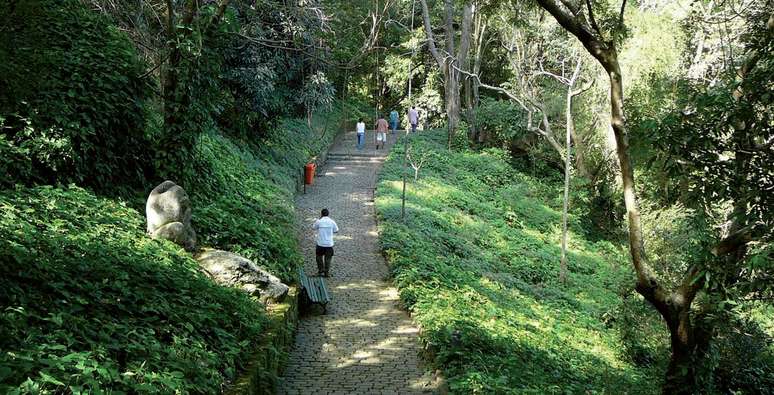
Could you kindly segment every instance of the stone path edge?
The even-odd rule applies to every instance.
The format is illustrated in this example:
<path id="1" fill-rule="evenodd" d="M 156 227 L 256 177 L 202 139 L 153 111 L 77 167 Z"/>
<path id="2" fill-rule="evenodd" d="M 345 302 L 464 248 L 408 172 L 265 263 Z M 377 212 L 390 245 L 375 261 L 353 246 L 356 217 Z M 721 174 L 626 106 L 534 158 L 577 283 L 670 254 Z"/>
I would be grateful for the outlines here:
<path id="1" fill-rule="evenodd" d="M 223 393 L 227 395 L 255 395 L 274 394 L 278 384 L 278 379 L 287 361 L 287 352 L 294 342 L 295 329 L 298 323 L 298 296 L 299 292 L 297 286 L 291 286 L 288 294 L 281 303 L 270 305 L 267 311 L 267 327 L 261 338 L 255 346 L 255 351 L 244 371 Z"/>
<path id="2" fill-rule="evenodd" d="M 279 378 L 286 366 L 288 359 L 288 352 L 294 343 L 299 317 L 299 284 L 290 285 L 290 290 L 282 303 L 270 305 L 267 311 L 268 325 L 266 330 L 259 341 L 254 345 L 255 351 L 244 369 L 232 383 L 225 383 L 222 393 L 226 395 L 268 395 L 276 393 L 279 382 Z M 319 167 L 325 164 L 328 153 L 331 149 L 345 133 L 340 131 L 331 140 L 328 146 L 324 147 L 316 154 L 307 159 Z M 303 192 L 303 170 L 301 168 L 294 195 L 295 196 Z"/>
<path id="3" fill-rule="evenodd" d="M 449 388 L 448 383 L 441 369 L 435 365 L 437 350 L 432 345 L 425 340 L 423 334 L 425 329 L 415 320 L 411 311 L 406 308 L 402 301 L 399 305 L 402 310 L 406 312 L 419 330 L 419 340 L 422 345 L 422 357 L 428 366 L 432 366 L 436 369 L 433 373 L 433 377 L 436 382 L 437 390 L 437 395 L 445 395 L 449 394 Z M 394 278 L 392 274 L 392 263 L 386 250 L 382 247 L 381 240 L 382 231 L 380 214 L 377 209 L 378 205 L 374 204 L 374 215 L 379 241 L 379 250 L 390 270 L 390 280 L 400 293 L 400 290 L 394 282 Z M 374 202 L 375 204 L 379 197 L 378 192 L 379 178 L 378 176 L 374 193 Z M 385 163 L 391 159 L 389 156 L 385 161 Z"/>

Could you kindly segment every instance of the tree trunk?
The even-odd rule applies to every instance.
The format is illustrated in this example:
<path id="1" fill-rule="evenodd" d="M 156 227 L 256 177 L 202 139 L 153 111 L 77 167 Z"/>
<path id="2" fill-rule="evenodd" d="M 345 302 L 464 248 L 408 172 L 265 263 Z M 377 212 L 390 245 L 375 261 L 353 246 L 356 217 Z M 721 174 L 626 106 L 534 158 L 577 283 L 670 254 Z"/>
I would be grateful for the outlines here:
<path id="1" fill-rule="evenodd" d="M 695 384 L 693 379 L 695 371 L 694 362 L 694 352 L 696 348 L 693 330 L 687 308 L 673 313 L 671 318 L 667 321 L 667 325 L 670 332 L 671 348 L 671 352 L 670 361 L 667 369 L 665 382 L 661 391 L 665 394 L 688 395 L 693 393 L 694 385 Z"/>
<path id="2" fill-rule="evenodd" d="M 583 139 L 576 131 L 574 127 L 571 132 L 571 136 L 572 142 L 575 147 L 575 162 L 578 173 L 581 176 L 588 179 L 591 179 L 591 174 L 588 169 L 585 158 L 585 145 Z M 590 129 L 593 129 L 597 122 L 595 121 Z"/>
<path id="3" fill-rule="evenodd" d="M 445 73 L 445 102 L 447 115 L 448 139 L 448 148 L 451 148 L 453 137 L 459 122 L 460 116 L 459 74 L 453 67 L 447 66 Z"/>
<path id="4" fill-rule="evenodd" d="M 436 45 L 430 21 L 429 11 L 426 0 L 420 0 L 422 8 L 423 20 L 429 50 L 444 75 L 444 89 L 448 128 L 448 148 L 451 148 L 452 139 L 460 119 L 460 72 L 454 67 L 461 67 L 466 63 L 470 45 L 470 39 L 473 11 L 473 5 L 467 2 L 463 8 L 463 13 L 460 44 L 456 56 L 453 55 L 455 51 L 454 8 L 453 0 L 445 0 L 444 16 L 445 54 L 441 54 Z"/>
<path id="5" fill-rule="evenodd" d="M 694 276 L 688 275 L 684 285 L 677 291 L 669 295 L 656 281 L 649 269 L 645 256 L 640 213 L 637 204 L 632 162 L 629 153 L 628 134 L 624 124 L 623 89 L 620 68 L 615 50 L 612 50 L 603 57 L 606 61 L 603 65 L 608 73 L 611 90 L 611 124 L 615 136 L 623 186 L 629 229 L 629 247 L 638 280 L 635 289 L 658 310 L 667 323 L 671 340 L 671 356 L 662 392 L 666 394 L 693 394 L 694 361 L 695 349 L 694 332 L 689 315 L 693 299 L 698 289 L 696 281 L 690 281 Z"/>
<path id="6" fill-rule="evenodd" d="M 559 278 L 561 283 L 566 283 L 568 270 L 566 253 L 567 249 L 567 221 L 569 200 L 570 172 L 571 142 L 570 138 L 569 125 L 567 128 L 566 144 L 565 163 L 564 197 L 562 219 L 562 242 L 561 249 L 560 272 Z M 570 101 L 568 98 L 568 106 Z"/>

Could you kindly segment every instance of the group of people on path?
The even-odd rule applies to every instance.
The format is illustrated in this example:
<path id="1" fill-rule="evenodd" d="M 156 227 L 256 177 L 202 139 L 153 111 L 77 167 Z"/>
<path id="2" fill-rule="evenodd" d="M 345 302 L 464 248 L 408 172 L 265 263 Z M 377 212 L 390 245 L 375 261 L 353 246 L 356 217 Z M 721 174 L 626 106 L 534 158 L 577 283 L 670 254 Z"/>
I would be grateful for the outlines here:
<path id="1" fill-rule="evenodd" d="M 313 223 L 312 227 L 316 232 L 316 243 L 315 254 L 318 271 L 317 276 L 329 277 L 330 270 L 332 259 L 334 255 L 334 244 L 333 235 L 339 231 L 338 225 L 330 216 L 330 211 L 326 208 L 321 210 L 320 218 Z M 387 140 L 387 131 L 390 129 L 394 137 L 399 125 L 399 113 L 394 110 L 389 113 L 389 122 L 379 115 L 374 126 L 376 134 L 376 149 L 384 146 Z M 365 142 L 365 123 L 361 117 L 357 123 L 356 127 L 357 137 L 357 148 L 362 149 Z M 410 132 L 415 133 L 419 122 L 419 113 L 413 105 L 408 112 L 408 118 L 410 125 Z"/>
<path id="2" fill-rule="evenodd" d="M 394 110 L 389 113 L 389 122 L 381 116 L 377 116 L 376 122 L 374 126 L 376 143 L 376 149 L 383 148 L 387 141 L 387 133 L 388 129 L 391 130 L 391 135 L 395 135 L 399 125 L 399 115 L 397 111 Z M 357 141 L 357 149 L 363 149 L 365 142 L 365 134 L 366 128 L 363 118 L 359 118 L 356 125 Z M 408 112 L 408 117 L 412 133 L 416 132 L 419 121 L 419 113 L 414 105 Z"/>

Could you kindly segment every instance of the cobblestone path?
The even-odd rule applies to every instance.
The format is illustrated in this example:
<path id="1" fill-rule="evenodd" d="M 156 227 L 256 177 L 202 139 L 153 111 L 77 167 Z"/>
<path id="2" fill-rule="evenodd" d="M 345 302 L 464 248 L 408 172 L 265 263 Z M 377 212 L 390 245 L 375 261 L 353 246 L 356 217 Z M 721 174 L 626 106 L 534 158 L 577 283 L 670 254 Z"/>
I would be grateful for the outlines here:
<path id="1" fill-rule="evenodd" d="M 398 295 L 388 276 L 388 269 L 379 249 L 373 202 L 373 192 L 378 171 L 386 155 L 385 150 L 374 150 L 373 134 L 367 132 L 365 148 L 361 151 L 354 150 L 356 135 L 352 132 L 341 136 L 329 153 L 328 160 L 304 195 L 296 199 L 296 210 L 303 227 L 299 236 L 306 262 L 305 269 L 309 276 L 317 273 L 314 257 L 314 234 L 310 228 L 322 208 L 328 208 L 341 231 L 335 236 L 335 255 L 332 262 L 330 277 L 325 280 L 332 298 L 325 316 L 316 305 L 309 314 L 301 317 L 295 343 L 279 388 L 279 394 L 411 394 L 436 392 L 436 382 L 421 364 L 418 330 L 407 313 L 398 307 Z M 391 135 L 388 143 L 395 142 Z"/>

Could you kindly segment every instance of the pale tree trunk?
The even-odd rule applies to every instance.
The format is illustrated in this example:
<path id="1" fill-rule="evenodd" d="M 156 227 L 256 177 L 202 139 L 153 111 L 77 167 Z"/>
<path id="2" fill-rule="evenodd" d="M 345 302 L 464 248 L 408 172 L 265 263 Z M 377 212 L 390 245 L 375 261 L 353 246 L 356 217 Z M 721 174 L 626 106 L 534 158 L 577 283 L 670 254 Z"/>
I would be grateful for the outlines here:
<path id="1" fill-rule="evenodd" d="M 478 16 L 477 32 L 475 36 L 476 40 L 476 45 L 475 56 L 473 64 L 473 75 L 480 75 L 482 59 L 483 54 L 485 49 L 486 41 L 487 25 L 480 13 Z M 478 79 L 471 79 L 472 99 L 473 124 L 477 123 L 476 114 L 477 109 L 480 103 L 479 86 L 480 84 Z M 477 130 L 477 135 L 479 142 L 483 142 L 486 140 L 486 136 L 482 136 Z"/>
<path id="2" fill-rule="evenodd" d="M 443 53 L 438 49 L 432 29 L 429 12 L 426 0 L 420 0 L 422 7 L 423 21 L 428 41 L 428 48 L 444 76 L 444 89 L 447 118 L 448 135 L 447 144 L 451 148 L 452 139 L 458 125 L 460 118 L 461 101 L 460 96 L 460 73 L 458 69 L 466 64 L 470 45 L 471 28 L 474 8 L 471 3 L 466 3 L 463 7 L 460 42 L 459 46 L 455 45 L 454 14 L 454 4 L 452 0 L 445 0 L 444 15 L 444 33 L 445 49 Z"/>
<path id="3" fill-rule="evenodd" d="M 566 99 L 565 120 L 566 124 L 565 165 L 564 194 L 562 220 L 562 239 L 560 269 L 560 282 L 566 283 L 568 270 L 567 267 L 567 239 L 568 233 L 567 228 L 567 224 L 569 201 L 570 177 L 571 169 L 571 136 L 574 132 L 574 122 L 572 114 L 572 105 L 573 97 L 580 92 L 574 92 L 573 89 L 580 73 L 582 63 L 579 55 L 574 73 L 568 81 Z"/>

